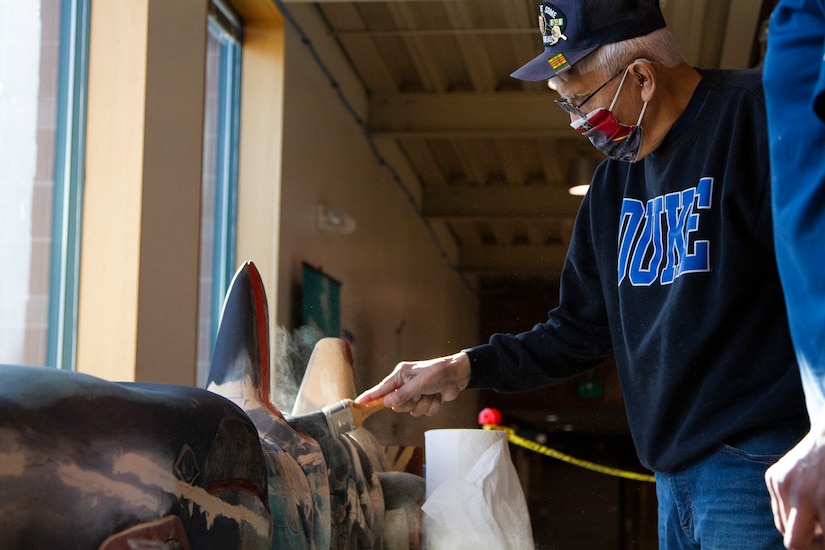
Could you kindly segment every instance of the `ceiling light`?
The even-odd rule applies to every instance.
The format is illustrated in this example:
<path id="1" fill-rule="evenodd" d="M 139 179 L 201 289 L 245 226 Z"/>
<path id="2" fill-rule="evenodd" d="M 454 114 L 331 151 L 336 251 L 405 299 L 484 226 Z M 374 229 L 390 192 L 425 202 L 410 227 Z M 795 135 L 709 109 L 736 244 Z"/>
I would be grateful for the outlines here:
<path id="1" fill-rule="evenodd" d="M 567 176 L 568 178 L 569 194 L 576 196 L 582 196 L 586 194 L 599 161 L 592 156 L 588 155 L 583 155 L 577 157 L 570 161 Z"/>
<path id="2" fill-rule="evenodd" d="M 568 192 L 570 195 L 577 196 L 584 196 L 587 192 L 589 188 L 589 184 L 582 184 L 578 185 L 574 185 L 568 188 Z"/>

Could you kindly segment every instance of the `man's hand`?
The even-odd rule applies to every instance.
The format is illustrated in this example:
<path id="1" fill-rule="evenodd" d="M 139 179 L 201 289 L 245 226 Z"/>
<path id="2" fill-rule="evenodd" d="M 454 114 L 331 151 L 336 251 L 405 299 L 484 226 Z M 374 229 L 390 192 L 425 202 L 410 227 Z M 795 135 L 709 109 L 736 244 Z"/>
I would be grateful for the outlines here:
<path id="1" fill-rule="evenodd" d="M 766 471 L 766 482 L 770 493 L 775 525 L 783 535 L 786 548 L 796 550 L 825 549 L 823 538 L 822 522 L 825 517 L 825 412 L 806 436 L 781 459 Z"/>
<path id="2" fill-rule="evenodd" d="M 377 385 L 356 398 L 356 402 L 365 402 L 384 397 L 384 404 L 397 412 L 410 412 L 411 416 L 434 415 L 439 411 L 443 403 L 454 400 L 470 381 L 470 365 L 469 358 L 464 352 L 425 361 L 399 363 L 390 375 Z"/>

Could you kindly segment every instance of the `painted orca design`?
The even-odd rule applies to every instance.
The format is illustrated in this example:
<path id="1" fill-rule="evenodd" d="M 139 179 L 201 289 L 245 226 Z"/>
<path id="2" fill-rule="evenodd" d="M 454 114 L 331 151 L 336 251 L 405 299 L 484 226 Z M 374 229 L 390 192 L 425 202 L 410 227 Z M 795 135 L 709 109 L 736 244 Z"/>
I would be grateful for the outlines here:
<path id="1" fill-rule="evenodd" d="M 364 427 L 343 435 L 332 434 L 320 408 L 355 395 L 352 354 L 348 344 L 341 339 L 325 339 L 317 343 L 291 413 L 283 414 L 270 398 L 276 381 L 270 379 L 269 325 L 264 287 L 256 267 L 249 261 L 237 271 L 224 304 L 207 389 L 175 385 L 109 382 L 91 376 L 48 368 L 0 365 L 0 535 L 3 549 L 42 548 L 120 550 L 154 542 L 179 548 L 310 549 L 378 548 L 390 550 L 420 546 L 419 517 L 424 490 L 422 477 L 388 470 L 381 446 Z"/>
<path id="2" fill-rule="evenodd" d="M 95 549 L 118 532 L 168 516 L 179 518 L 186 544 L 194 548 L 266 548 L 272 536 L 272 524 L 267 495 L 267 476 L 257 432 L 248 417 L 232 403 L 203 389 L 170 385 L 107 382 L 91 376 L 44 367 L 4 366 L 0 366 L 0 534 L 3 548 L 30 548 Z"/>

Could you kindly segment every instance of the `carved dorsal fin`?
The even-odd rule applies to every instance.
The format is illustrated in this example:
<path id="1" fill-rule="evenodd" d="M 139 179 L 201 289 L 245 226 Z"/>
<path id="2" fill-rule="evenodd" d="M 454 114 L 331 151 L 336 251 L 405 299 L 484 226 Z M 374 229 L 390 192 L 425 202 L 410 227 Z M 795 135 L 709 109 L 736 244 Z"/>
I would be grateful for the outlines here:
<path id="1" fill-rule="evenodd" d="M 246 262 L 236 273 L 227 292 L 224 302 L 207 384 L 208 389 L 234 401 L 246 410 L 255 406 L 262 406 L 281 417 L 281 412 L 271 403 L 269 325 L 267 299 L 261 276 L 253 262 Z"/>

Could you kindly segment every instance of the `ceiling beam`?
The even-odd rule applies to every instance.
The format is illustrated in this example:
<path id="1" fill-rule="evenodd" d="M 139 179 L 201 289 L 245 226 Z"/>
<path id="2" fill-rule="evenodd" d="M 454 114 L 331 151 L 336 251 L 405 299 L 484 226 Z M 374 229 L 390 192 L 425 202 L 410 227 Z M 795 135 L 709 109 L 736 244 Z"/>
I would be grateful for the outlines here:
<path id="1" fill-rule="evenodd" d="M 437 59 L 430 55 L 431 50 L 427 38 L 420 36 L 406 36 L 401 37 L 425 89 L 431 89 L 439 91 L 443 91 L 447 89 L 449 81 L 446 75 L 442 73 Z M 416 28 L 421 25 L 419 12 L 413 9 L 409 3 L 388 3 L 388 11 L 395 24 L 400 28 Z"/>
<path id="2" fill-rule="evenodd" d="M 487 56 L 479 56 L 478 52 L 484 50 L 484 42 L 477 33 L 459 35 L 455 37 L 463 61 L 473 85 L 474 90 L 485 92 L 494 91 L 498 81 L 496 74 Z M 474 30 L 473 20 L 465 4 L 461 3 L 446 3 L 445 10 L 451 27 L 464 30 Z"/>
<path id="3" fill-rule="evenodd" d="M 338 38 L 355 70 L 362 78 L 367 89 L 386 94 L 397 93 L 398 87 L 393 74 L 385 62 L 375 44 L 372 36 L 362 32 L 349 32 L 344 34 L 338 33 Z M 322 9 L 325 18 L 335 20 L 339 29 L 344 28 L 354 31 L 362 31 L 366 30 L 366 25 L 356 6 L 350 3 L 339 3 L 331 5 L 324 5 Z"/>
<path id="4" fill-rule="evenodd" d="M 571 212 L 576 212 L 581 202 L 581 198 L 569 195 L 565 189 L 555 186 L 531 186 L 497 185 L 484 187 L 476 186 L 433 186 L 424 188 L 422 202 L 422 213 L 425 217 L 445 219 L 488 218 L 546 219 L 571 218 Z"/>
<path id="5" fill-rule="evenodd" d="M 373 132 L 403 135 L 418 135 L 424 137 L 428 134 L 451 133 L 470 133 L 481 136 L 502 137 L 508 134 L 517 135 L 532 135 L 536 137 L 568 137 L 574 134 L 569 126 L 569 118 L 553 103 L 554 95 L 549 93 L 500 92 L 465 93 L 457 92 L 439 94 L 433 93 L 406 93 L 395 95 L 376 95 L 370 99 L 368 109 L 368 126 Z"/>

